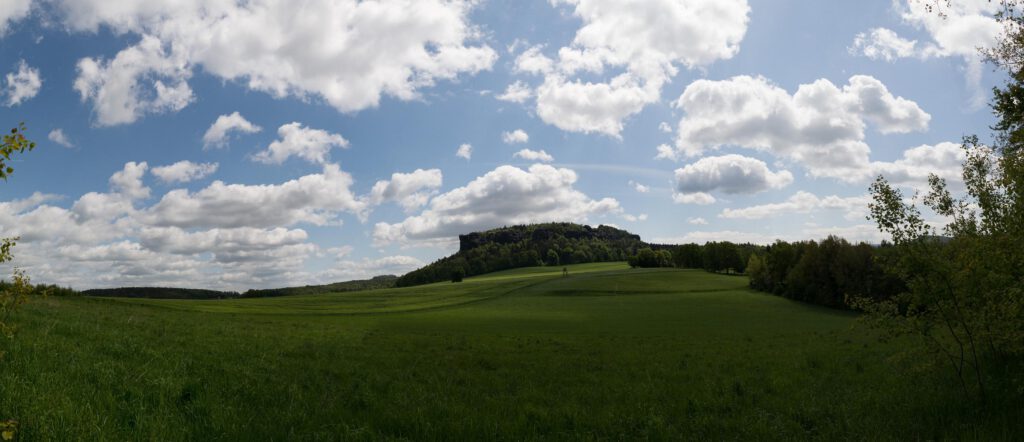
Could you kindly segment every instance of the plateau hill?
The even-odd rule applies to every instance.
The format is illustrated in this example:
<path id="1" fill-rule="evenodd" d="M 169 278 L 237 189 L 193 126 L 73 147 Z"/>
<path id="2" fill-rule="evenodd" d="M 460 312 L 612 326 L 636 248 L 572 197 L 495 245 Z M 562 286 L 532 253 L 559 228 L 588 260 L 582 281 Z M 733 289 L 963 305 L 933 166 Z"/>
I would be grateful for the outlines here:
<path id="1" fill-rule="evenodd" d="M 472 276 L 514 268 L 546 265 L 551 266 L 597 262 L 625 261 L 643 247 L 660 248 L 664 246 L 645 244 L 638 235 L 614 227 L 603 225 L 595 227 L 570 223 L 546 223 L 505 227 L 479 232 L 475 232 L 459 236 L 460 247 L 458 252 L 398 278 L 396 285 L 402 287 L 451 280 L 455 276 Z"/>

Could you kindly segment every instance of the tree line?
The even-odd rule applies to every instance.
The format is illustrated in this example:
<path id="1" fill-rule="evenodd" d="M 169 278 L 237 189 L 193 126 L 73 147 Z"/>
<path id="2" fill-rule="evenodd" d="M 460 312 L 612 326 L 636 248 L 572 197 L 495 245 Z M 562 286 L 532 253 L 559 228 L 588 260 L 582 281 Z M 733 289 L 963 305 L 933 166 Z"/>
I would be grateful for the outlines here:
<path id="1" fill-rule="evenodd" d="M 852 308 L 851 301 L 859 298 L 888 299 L 906 288 L 899 277 L 885 270 L 884 263 L 892 257 L 892 247 L 888 244 L 874 246 L 864 243 L 852 244 L 844 239 L 834 236 L 830 236 L 820 242 L 812 241 L 789 242 L 778 241 L 764 248 L 762 252 L 750 255 L 746 268 L 751 288 L 796 300 L 830 307 L 847 309 Z"/>

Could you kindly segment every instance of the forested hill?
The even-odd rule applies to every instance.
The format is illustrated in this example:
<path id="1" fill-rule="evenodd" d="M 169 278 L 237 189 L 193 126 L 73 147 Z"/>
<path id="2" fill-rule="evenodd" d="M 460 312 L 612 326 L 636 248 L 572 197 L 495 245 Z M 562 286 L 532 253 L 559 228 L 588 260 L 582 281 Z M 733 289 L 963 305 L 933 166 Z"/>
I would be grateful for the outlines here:
<path id="1" fill-rule="evenodd" d="M 166 299 L 216 299 L 270 297 L 296 295 L 309 295 L 377 289 L 394 287 L 397 277 L 393 275 L 383 275 L 364 280 L 354 280 L 321 285 L 313 285 L 268 289 L 251 289 L 242 293 L 230 291 L 222 291 L 169 287 L 127 287 L 100 289 L 92 289 L 79 292 L 85 296 Z"/>
<path id="2" fill-rule="evenodd" d="M 568 223 L 548 223 L 505 227 L 491 230 L 460 235 L 460 251 L 400 277 L 396 283 L 399 287 L 451 280 L 455 275 L 470 276 L 513 268 L 543 265 L 559 265 L 594 262 L 625 261 L 643 247 L 662 248 L 663 246 L 645 244 L 639 236 L 618 228 L 602 225 L 597 227 Z"/>

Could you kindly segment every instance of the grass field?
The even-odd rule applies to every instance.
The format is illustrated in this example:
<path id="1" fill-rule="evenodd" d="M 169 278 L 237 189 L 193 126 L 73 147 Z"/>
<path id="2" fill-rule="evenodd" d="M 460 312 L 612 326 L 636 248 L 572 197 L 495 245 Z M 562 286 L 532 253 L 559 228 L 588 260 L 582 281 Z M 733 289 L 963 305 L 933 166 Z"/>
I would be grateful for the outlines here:
<path id="1" fill-rule="evenodd" d="M 561 267 L 520 269 L 469 278 L 463 283 L 311 296 L 205 301 L 50 298 L 29 304 L 18 319 L 24 330 L 7 345 L 8 355 L 0 365 L 0 419 L 19 419 L 21 440 L 301 440 L 743 439 L 885 440 L 890 439 L 1011 439 L 1019 435 L 1020 410 L 1002 407 L 974 414 L 943 373 L 908 375 L 901 364 L 886 362 L 899 348 L 881 343 L 858 327 L 852 314 L 810 306 L 747 290 L 745 278 L 674 269 L 632 269 L 617 263 L 570 266 L 570 277 L 561 277 Z"/>

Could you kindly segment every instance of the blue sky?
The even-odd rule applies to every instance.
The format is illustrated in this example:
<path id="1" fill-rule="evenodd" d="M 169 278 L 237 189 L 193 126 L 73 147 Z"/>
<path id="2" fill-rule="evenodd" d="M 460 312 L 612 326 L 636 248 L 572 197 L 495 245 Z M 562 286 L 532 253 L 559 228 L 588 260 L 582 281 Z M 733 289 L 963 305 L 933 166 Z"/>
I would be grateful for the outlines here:
<path id="1" fill-rule="evenodd" d="M 974 132 L 987 139 L 992 118 L 984 100 L 1001 78 L 980 61 L 974 48 L 991 44 L 999 29 L 987 0 L 957 2 L 942 18 L 924 11 L 920 1 L 818 2 L 737 0 L 389 1 L 209 1 L 9 0 L 0 7 L 0 121 L 26 123 L 39 149 L 14 161 L 16 172 L 0 189 L 0 223 L 4 236 L 21 235 L 14 262 L 39 281 L 77 286 L 166 285 L 238 289 L 336 281 L 410 270 L 456 250 L 458 233 L 523 222 L 564 221 L 616 225 L 658 242 L 811 240 L 834 232 L 853 240 L 879 241 L 882 237 L 864 217 L 868 182 L 881 173 L 908 190 L 920 189 L 928 173 L 938 173 L 956 186 L 960 137 Z"/>

